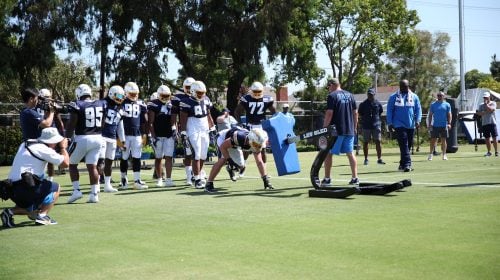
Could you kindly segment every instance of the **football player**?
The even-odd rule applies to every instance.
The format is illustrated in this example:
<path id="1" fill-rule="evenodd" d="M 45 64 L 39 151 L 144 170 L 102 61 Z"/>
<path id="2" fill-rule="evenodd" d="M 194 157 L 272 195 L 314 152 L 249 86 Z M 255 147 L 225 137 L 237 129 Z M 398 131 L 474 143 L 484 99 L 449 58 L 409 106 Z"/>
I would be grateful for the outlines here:
<path id="1" fill-rule="evenodd" d="M 235 118 L 241 121 L 241 113 L 245 111 L 247 125 L 249 129 L 258 128 L 262 128 L 261 122 L 266 119 L 265 113 L 268 109 L 272 114 L 276 114 L 276 109 L 274 106 L 274 99 L 270 96 L 263 94 L 264 87 L 262 83 L 257 81 L 253 82 L 250 88 L 250 93 L 245 95 L 241 97 L 238 105 L 235 112 Z M 266 162 L 266 156 L 265 151 L 262 154 L 263 161 Z M 240 172 L 240 176 L 243 176 L 244 170 Z M 245 160 L 249 154 L 245 152 Z"/>
<path id="2" fill-rule="evenodd" d="M 120 190 L 124 190 L 128 189 L 128 180 L 127 176 L 128 164 L 128 160 L 131 155 L 132 158 L 132 165 L 134 180 L 134 188 L 140 190 L 149 188 L 140 178 L 142 147 L 146 144 L 147 136 L 147 125 L 148 121 L 147 114 L 147 106 L 143 101 L 139 99 L 139 89 L 136 83 L 132 82 L 127 82 L 125 85 L 124 90 L 126 97 L 123 103 L 122 107 L 124 111 L 123 123 L 125 134 L 125 142 L 120 163 L 121 179 L 121 183 Z"/>
<path id="3" fill-rule="evenodd" d="M 241 156 L 242 150 L 251 151 L 254 156 L 256 164 L 264 184 L 264 189 L 273 189 L 266 171 L 266 166 L 262 159 L 262 149 L 264 148 L 268 138 L 265 131 L 259 128 L 254 128 L 249 131 L 239 127 L 234 127 L 234 128 L 223 130 L 218 133 L 217 144 L 222 155 L 219 159 L 213 166 L 210 172 L 208 180 L 205 187 L 205 192 L 215 192 L 213 181 L 224 165 L 228 161 L 233 165 L 237 165 L 240 169 L 244 167 L 244 161 Z"/>
<path id="4" fill-rule="evenodd" d="M 183 93 L 179 93 L 174 96 L 171 101 L 173 107 L 172 110 L 172 115 L 171 119 L 173 125 L 178 124 L 178 131 L 186 131 L 186 128 L 180 127 L 180 123 L 177 121 L 177 117 L 180 113 L 180 103 L 185 99 L 189 99 L 191 95 L 190 90 L 191 84 L 195 81 L 193 77 L 189 77 L 184 80 L 183 85 Z M 186 177 L 186 184 L 192 185 L 192 153 L 190 148 L 184 146 L 184 156 L 183 163 L 185 167 Z"/>
<path id="5" fill-rule="evenodd" d="M 157 186 L 160 187 L 168 187 L 175 186 L 171 178 L 172 170 L 172 159 L 175 147 L 175 135 L 176 127 L 171 122 L 172 106 L 171 99 L 172 95 L 169 87 L 165 85 L 161 85 L 157 91 L 158 98 L 153 100 L 148 103 L 148 112 L 149 128 L 155 152 L 155 170 L 158 177 Z M 163 157 L 165 160 L 166 180 L 163 182 L 161 160 Z"/>
<path id="6" fill-rule="evenodd" d="M 101 158 L 104 158 L 104 192 L 117 192 L 117 189 L 113 188 L 111 184 L 112 164 L 115 158 L 116 150 L 118 145 L 122 148 L 125 141 L 124 129 L 122 119 L 124 112 L 122 108 L 122 104 L 125 99 L 125 94 L 123 89 L 120 85 L 115 85 L 110 88 L 106 97 L 104 100 L 107 102 L 107 106 L 104 117 L 102 132 L 104 147 L 101 151 Z"/>
<path id="7" fill-rule="evenodd" d="M 80 84 L 75 91 L 77 100 L 69 104 L 70 117 L 66 126 L 66 138 L 73 138 L 71 146 L 69 150 L 70 156 L 70 161 L 69 170 L 73 188 L 73 192 L 67 203 L 72 203 L 84 196 L 80 190 L 78 164 L 85 156 L 85 161 L 89 175 L 91 191 L 88 201 L 90 203 L 96 203 L 100 200 L 98 199 L 99 185 L 99 174 L 97 168 L 97 164 L 102 144 L 103 144 L 101 133 L 103 116 L 106 106 L 106 102 L 102 100 L 93 100 L 91 89 L 87 84 Z"/>
<path id="8" fill-rule="evenodd" d="M 192 149 L 193 157 L 192 169 L 196 188 L 203 188 L 204 184 L 200 175 L 203 167 L 203 164 L 207 157 L 208 149 L 210 138 L 209 133 L 215 133 L 215 126 L 212 118 L 210 114 L 210 110 L 212 106 L 210 99 L 206 95 L 206 85 L 201 81 L 196 81 L 191 84 L 190 93 L 191 91 L 191 98 L 186 98 L 180 102 L 180 126 L 182 129 L 181 138 L 187 139 Z"/>

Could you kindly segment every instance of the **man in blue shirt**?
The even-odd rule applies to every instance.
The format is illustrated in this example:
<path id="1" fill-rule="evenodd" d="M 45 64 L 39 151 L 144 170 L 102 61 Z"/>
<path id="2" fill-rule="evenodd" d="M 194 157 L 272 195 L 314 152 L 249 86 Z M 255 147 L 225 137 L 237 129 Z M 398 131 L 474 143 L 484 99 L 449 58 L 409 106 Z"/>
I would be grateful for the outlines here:
<path id="1" fill-rule="evenodd" d="M 378 164 L 386 164 L 381 158 L 381 121 L 380 117 L 383 111 L 383 107 L 379 101 L 375 99 L 375 89 L 369 89 L 367 93 L 367 99 L 359 105 L 359 114 L 361 118 L 362 131 L 363 139 L 363 150 L 365 159 L 364 161 L 364 165 L 368 165 L 368 146 L 371 139 L 373 139 L 376 145 L 377 161 Z"/>
<path id="2" fill-rule="evenodd" d="M 401 80 L 399 85 L 400 89 L 389 97 L 387 108 L 387 123 L 390 130 L 395 130 L 398 143 L 400 150 L 400 163 L 398 169 L 405 172 L 409 172 L 413 170 L 409 148 L 413 145 L 413 139 L 415 128 L 419 128 L 422 115 L 421 112 L 421 105 L 418 96 L 409 89 L 409 84 L 408 80 Z"/>
<path id="3" fill-rule="evenodd" d="M 54 113 L 51 109 L 45 112 L 45 116 L 40 114 L 36 109 L 36 105 L 38 104 L 38 98 L 39 92 L 35 89 L 24 89 L 21 94 L 25 107 L 20 114 L 20 124 L 23 137 L 24 140 L 33 139 L 37 139 L 41 134 L 41 129 L 49 127 L 52 125 L 54 117 Z"/>
<path id="4" fill-rule="evenodd" d="M 327 100 L 327 109 L 324 120 L 323 127 L 326 127 L 333 124 L 336 128 L 338 133 L 338 137 L 330 152 L 327 156 L 324 163 L 325 176 L 321 183 L 322 186 L 328 186 L 331 184 L 331 180 L 330 176 L 332 164 L 332 154 L 338 155 L 341 153 L 345 153 L 349 161 L 352 177 L 352 178 L 348 184 L 359 185 L 359 180 L 357 176 L 357 163 L 355 155 L 353 153 L 354 139 L 357 126 L 358 114 L 356 104 L 353 95 L 349 92 L 341 89 L 339 81 L 336 77 L 328 81 L 328 86 L 329 94 Z"/>
<path id="5" fill-rule="evenodd" d="M 452 118 L 451 111 L 451 107 L 449 103 L 445 101 L 445 96 L 444 92 L 439 92 L 437 95 L 437 101 L 433 102 L 430 107 L 428 116 L 430 125 L 429 127 L 431 132 L 430 147 L 430 152 L 428 158 L 430 162 L 433 158 L 434 148 L 438 139 L 441 138 L 442 159 L 447 160 L 446 150 L 447 148 L 446 138 L 448 137 L 448 132 L 451 127 L 451 122 Z"/>

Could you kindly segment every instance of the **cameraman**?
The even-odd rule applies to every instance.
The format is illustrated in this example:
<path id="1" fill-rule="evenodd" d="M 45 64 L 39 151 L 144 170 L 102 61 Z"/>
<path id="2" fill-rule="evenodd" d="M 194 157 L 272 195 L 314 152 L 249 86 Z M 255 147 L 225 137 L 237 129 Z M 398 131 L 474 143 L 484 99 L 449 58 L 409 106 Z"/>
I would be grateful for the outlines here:
<path id="1" fill-rule="evenodd" d="M 20 114 L 20 124 L 23 136 L 23 140 L 33 139 L 37 139 L 41 134 L 41 130 L 51 126 L 53 122 L 54 118 L 54 113 L 50 110 L 45 111 L 45 115 L 40 115 L 36 108 L 38 102 L 38 98 L 39 92 L 35 89 L 28 89 L 23 90 L 21 94 L 25 106 Z"/>
<path id="2" fill-rule="evenodd" d="M 36 224 L 47 225 L 58 224 L 55 220 L 51 219 L 47 214 L 52 207 L 59 196 L 59 184 L 43 179 L 44 173 L 47 163 L 51 163 L 63 167 L 68 167 L 69 163 L 69 156 L 67 150 L 67 140 L 58 133 L 56 128 L 44 128 L 39 139 L 25 140 L 19 147 L 10 172 L 8 178 L 12 183 L 10 198 L 17 206 L 5 209 L 0 216 L 4 227 L 15 227 L 13 215 L 28 215 Z M 53 149 L 57 146 L 61 149 L 59 154 Z"/>
<path id="3" fill-rule="evenodd" d="M 39 101 L 36 108 L 40 116 L 47 116 L 50 111 L 54 111 L 53 118 L 53 122 L 49 125 L 52 127 L 56 127 L 61 135 L 64 135 L 64 126 L 59 110 L 55 107 L 57 103 L 53 102 L 51 90 L 44 88 L 39 90 Z M 48 180 L 51 181 L 53 180 L 54 172 L 54 165 L 50 163 L 47 166 Z"/>

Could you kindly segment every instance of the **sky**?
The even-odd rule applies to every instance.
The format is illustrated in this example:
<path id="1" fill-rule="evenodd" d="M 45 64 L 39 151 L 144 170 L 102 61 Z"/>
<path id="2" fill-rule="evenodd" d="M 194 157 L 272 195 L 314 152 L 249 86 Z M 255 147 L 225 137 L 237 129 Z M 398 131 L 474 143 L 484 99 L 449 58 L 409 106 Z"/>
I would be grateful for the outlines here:
<path id="1" fill-rule="evenodd" d="M 476 69 L 484 73 L 490 73 L 489 68 L 493 54 L 498 54 L 500 61 L 500 0 L 463 0 L 464 12 L 464 68 L 465 72 Z M 432 33 L 439 32 L 445 32 L 449 34 L 451 38 L 447 51 L 448 56 L 456 60 L 456 71 L 458 76 L 460 73 L 460 67 L 459 60 L 460 56 L 459 37 L 459 0 L 407 0 L 407 5 L 409 9 L 416 10 L 421 22 L 417 25 L 417 29 L 428 31 Z M 171 79 L 177 79 L 180 64 L 174 56 L 170 54 L 168 62 L 168 72 L 166 76 Z M 324 49 L 317 49 L 317 62 L 320 67 L 325 69 L 326 73 L 331 75 L 330 63 Z M 89 51 L 82 55 L 84 61 L 90 65 L 96 65 L 97 58 Z M 289 94 L 302 89 L 304 85 L 298 84 L 287 84 L 288 88 Z M 265 67 L 267 78 L 271 79 L 274 73 L 271 65 Z M 264 50 L 262 61 L 266 62 L 266 53 Z M 68 55 L 61 53 L 63 57 Z"/>

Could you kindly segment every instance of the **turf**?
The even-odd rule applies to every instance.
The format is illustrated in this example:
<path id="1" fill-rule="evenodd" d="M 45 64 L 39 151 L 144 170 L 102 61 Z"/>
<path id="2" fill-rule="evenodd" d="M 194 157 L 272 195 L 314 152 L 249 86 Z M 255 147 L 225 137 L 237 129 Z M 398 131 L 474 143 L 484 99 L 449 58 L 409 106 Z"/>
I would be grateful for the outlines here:
<path id="1" fill-rule="evenodd" d="M 302 173 L 278 178 L 273 164 L 267 164 L 275 191 L 264 191 L 253 160 L 249 162 L 246 177 L 233 184 L 223 170 L 215 183 L 220 192 L 212 195 L 182 185 L 183 170 L 175 167 L 174 178 L 179 187 L 155 189 L 151 170 L 143 170 L 143 177 L 151 185 L 147 191 L 126 191 L 113 194 L 101 193 L 99 204 L 86 204 L 89 187 L 84 185 L 85 198 L 74 204 L 65 204 L 71 189 L 68 175 L 55 177 L 63 186 L 62 196 L 50 215 L 60 223 L 54 226 L 35 226 L 26 217 L 16 216 L 17 228 L 0 230 L 0 279 L 419 279 L 494 279 L 500 277 L 500 158 L 483 158 L 483 152 L 474 152 L 473 146 L 461 146 L 457 154 L 449 154 L 448 162 L 435 157 L 433 161 L 427 161 L 427 153 L 422 151 L 413 156 L 415 171 L 410 173 L 396 172 L 399 158 L 397 149 L 384 149 L 385 165 L 377 165 L 373 155 L 368 166 L 363 166 L 363 156 L 358 156 L 360 181 L 365 182 L 393 182 L 403 179 L 412 179 L 413 187 L 383 196 L 369 196 L 355 195 L 345 199 L 308 198 L 307 192 L 310 188 L 308 171 L 316 153 L 300 153 Z M 346 156 L 334 156 L 333 184 L 345 187 L 351 177 Z M 5 178 L 9 167 L 1 167 L 0 176 Z M 0 208 L 11 207 L 12 202 L 0 202 Z M 118 170 L 114 169 L 114 179 L 118 181 Z M 88 183 L 87 177 L 82 175 L 82 183 Z"/>

